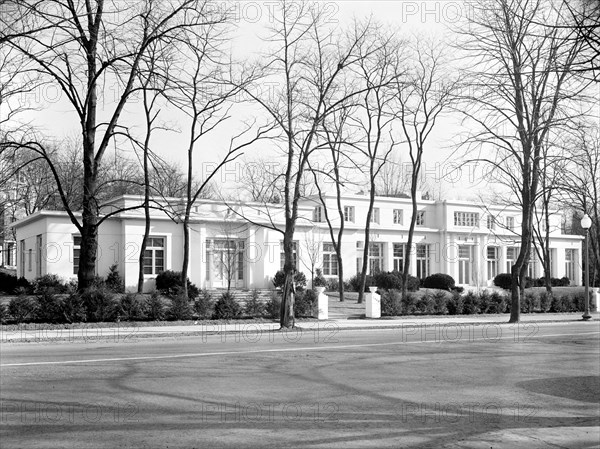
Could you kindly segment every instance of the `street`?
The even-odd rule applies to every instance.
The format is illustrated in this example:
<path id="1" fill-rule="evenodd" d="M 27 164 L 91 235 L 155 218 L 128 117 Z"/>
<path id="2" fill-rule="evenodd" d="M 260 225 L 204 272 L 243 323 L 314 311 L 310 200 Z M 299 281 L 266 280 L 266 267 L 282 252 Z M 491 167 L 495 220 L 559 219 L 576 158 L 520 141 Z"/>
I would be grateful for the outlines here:
<path id="1" fill-rule="evenodd" d="M 1 448 L 224 447 L 353 447 L 528 447 L 598 447 L 600 440 L 600 329 L 598 321 L 589 322 L 476 325 L 399 326 L 395 329 L 365 329 L 339 330 L 327 325 L 318 330 L 227 334 L 211 331 L 194 337 L 130 338 L 75 341 L 1 344 Z"/>

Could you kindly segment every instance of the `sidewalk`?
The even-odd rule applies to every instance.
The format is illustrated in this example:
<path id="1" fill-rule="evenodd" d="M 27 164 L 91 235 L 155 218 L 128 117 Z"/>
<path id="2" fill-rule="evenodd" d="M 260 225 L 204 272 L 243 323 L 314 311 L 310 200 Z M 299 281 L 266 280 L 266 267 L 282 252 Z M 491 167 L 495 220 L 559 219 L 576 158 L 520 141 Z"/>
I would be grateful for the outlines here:
<path id="1" fill-rule="evenodd" d="M 122 322 L 110 327 L 94 327 L 94 322 L 80 329 L 50 329 L 42 324 L 38 328 L 6 331 L 0 331 L 0 343 L 67 341 L 94 341 L 107 340 L 123 342 L 141 337 L 198 336 L 205 338 L 209 335 L 234 334 L 239 333 L 247 339 L 254 334 L 277 332 L 280 327 L 278 322 L 262 322 L 252 323 L 244 322 L 220 323 L 200 322 L 192 325 L 142 326 L 134 322 Z M 298 320 L 296 324 L 297 330 L 289 330 L 288 332 L 334 332 L 346 330 L 383 329 L 398 329 L 425 326 L 429 327 L 478 326 L 491 325 L 516 326 L 508 323 L 509 313 L 499 315 L 417 316 L 385 317 L 378 319 L 354 318 L 338 318 L 326 320 Z M 590 326 L 590 329 L 600 330 L 600 312 L 592 312 L 592 320 L 583 321 L 581 312 L 569 313 L 521 314 L 521 320 L 519 324 L 528 327 L 533 323 L 579 323 L 583 326 Z"/>

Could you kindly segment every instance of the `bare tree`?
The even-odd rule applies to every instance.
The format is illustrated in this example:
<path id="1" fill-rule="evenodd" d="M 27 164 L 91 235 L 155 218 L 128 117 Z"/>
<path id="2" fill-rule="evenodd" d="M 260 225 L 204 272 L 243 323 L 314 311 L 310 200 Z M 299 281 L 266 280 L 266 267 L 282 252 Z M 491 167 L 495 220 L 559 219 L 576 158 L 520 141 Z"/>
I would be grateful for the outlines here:
<path id="1" fill-rule="evenodd" d="M 517 1 L 513 0 L 487 1 L 483 0 L 475 4 L 467 25 L 461 31 L 465 40 L 460 44 L 470 59 L 466 70 L 473 92 L 464 94 L 465 103 L 462 110 L 473 130 L 465 140 L 466 150 L 478 153 L 474 160 L 490 165 L 519 193 L 518 200 L 522 206 L 519 256 L 512 268 L 512 294 L 510 322 L 518 322 L 520 317 L 520 287 L 523 283 L 531 253 L 534 204 L 539 194 L 540 164 L 544 141 L 553 139 L 552 133 L 569 118 L 568 102 L 579 92 L 572 66 L 581 47 L 581 42 L 572 42 L 570 30 L 559 27 L 562 20 L 547 3 L 540 0 Z"/>
<path id="2" fill-rule="evenodd" d="M 410 267 L 410 254 L 413 250 L 413 244 L 414 232 L 419 211 L 417 193 L 422 181 L 421 172 L 423 158 L 428 142 L 428 138 L 438 123 L 441 116 L 448 111 L 452 104 L 458 83 L 458 79 L 451 74 L 446 56 L 448 50 L 441 42 L 421 37 L 414 37 L 411 47 L 412 64 L 404 78 L 396 81 L 396 98 L 398 106 L 397 116 L 402 138 L 406 143 L 410 160 L 410 193 L 412 208 L 402 274 L 402 294 L 406 295 L 407 283 Z"/>
<path id="3" fill-rule="evenodd" d="M 99 175 L 106 151 L 121 126 L 122 114 L 134 89 L 141 61 L 151 44 L 157 41 L 169 42 L 175 34 L 186 32 L 198 32 L 205 27 L 226 19 L 205 0 L 180 0 L 164 3 L 153 0 L 140 0 L 132 3 L 80 0 L 64 2 L 42 0 L 34 3 L 23 0 L 12 0 L 7 2 L 0 20 L 0 41 L 28 59 L 29 63 L 26 72 L 39 75 L 45 83 L 57 86 L 76 115 L 81 133 L 81 149 L 83 160 L 82 219 L 78 219 L 69 205 L 60 182 L 59 169 L 48 159 L 50 170 L 54 177 L 66 211 L 82 237 L 78 280 L 80 289 L 85 289 L 93 282 L 96 262 L 98 226 L 113 213 L 101 216 L 101 203 L 97 197 Z M 49 155 L 41 136 L 30 133 L 2 144 L 32 149 L 45 158 Z M 116 91 L 114 102 L 108 99 L 100 110 L 99 96 L 106 85 L 115 85 Z"/>
<path id="4" fill-rule="evenodd" d="M 390 126 L 393 119 L 393 90 L 389 87 L 397 81 L 401 73 L 400 43 L 394 40 L 390 35 L 376 34 L 373 40 L 384 42 L 376 51 L 372 51 L 373 42 L 367 42 L 363 50 L 363 56 L 360 61 L 359 75 L 365 91 L 361 98 L 359 113 L 350 119 L 361 135 L 362 141 L 355 146 L 358 152 L 362 154 L 365 161 L 369 190 L 369 204 L 365 224 L 363 258 L 362 267 L 359 275 L 361 279 L 358 298 L 358 303 L 362 303 L 366 284 L 366 275 L 369 268 L 369 254 L 371 250 L 370 237 L 370 230 L 373 217 L 377 179 L 394 148 L 395 142 L 386 139 L 386 133 L 390 133 Z"/>
<path id="5" fill-rule="evenodd" d="M 354 93 L 341 94 L 338 85 L 344 72 L 350 71 L 360 57 L 357 53 L 357 46 L 364 38 L 369 25 L 356 27 L 347 33 L 343 34 L 325 26 L 322 13 L 305 2 L 293 2 L 283 1 L 273 16 L 272 34 L 269 39 L 276 46 L 273 52 L 264 58 L 263 71 L 264 79 L 275 83 L 275 88 L 264 95 L 249 90 L 248 94 L 263 108 L 281 132 L 280 145 L 285 158 L 282 206 L 285 224 L 284 230 L 276 226 L 265 225 L 283 234 L 284 267 L 285 279 L 281 306 L 280 325 L 286 328 L 295 326 L 293 312 L 294 294 L 293 277 L 295 269 L 293 257 L 293 240 L 298 214 L 298 203 L 303 193 L 303 182 L 309 158 L 324 143 L 319 140 L 320 125 L 335 109 Z"/>
<path id="6" fill-rule="evenodd" d="M 594 281 L 600 274 L 600 186 L 598 182 L 600 178 L 600 146 L 599 142 L 600 128 L 596 125 L 583 122 L 578 124 L 563 150 L 568 156 L 565 175 L 561 180 L 560 188 L 564 198 L 564 204 L 570 205 L 575 212 L 573 227 L 582 233 L 579 222 L 585 213 L 593 220 L 589 232 L 591 262 L 590 267 L 586 267 L 590 272 L 590 278 Z"/>

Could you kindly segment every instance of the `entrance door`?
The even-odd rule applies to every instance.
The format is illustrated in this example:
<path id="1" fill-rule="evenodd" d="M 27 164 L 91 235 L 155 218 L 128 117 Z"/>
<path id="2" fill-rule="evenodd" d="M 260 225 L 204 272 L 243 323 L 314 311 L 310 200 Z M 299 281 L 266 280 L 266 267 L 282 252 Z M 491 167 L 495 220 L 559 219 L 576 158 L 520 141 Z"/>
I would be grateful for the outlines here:
<path id="1" fill-rule="evenodd" d="M 227 288 L 229 285 L 232 288 L 243 288 L 245 284 L 244 274 L 245 270 L 244 255 L 245 246 L 243 240 L 225 239 L 214 239 L 207 244 L 207 280 L 210 286 L 214 288 Z"/>

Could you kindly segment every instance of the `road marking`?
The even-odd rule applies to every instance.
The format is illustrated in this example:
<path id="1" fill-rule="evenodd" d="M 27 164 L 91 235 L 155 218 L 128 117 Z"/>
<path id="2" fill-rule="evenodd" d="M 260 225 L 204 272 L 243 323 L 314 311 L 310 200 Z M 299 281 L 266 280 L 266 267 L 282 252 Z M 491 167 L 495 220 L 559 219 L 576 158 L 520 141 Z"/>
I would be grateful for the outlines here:
<path id="1" fill-rule="evenodd" d="M 190 353 L 155 356 L 119 357 L 112 358 L 75 360 L 36 362 L 31 362 L 0 364 L 0 368 L 8 367 L 29 366 L 78 364 L 93 363 L 128 361 L 162 360 L 169 359 L 232 355 L 257 354 L 264 353 L 289 352 L 316 351 L 338 349 L 349 349 L 369 347 L 381 347 L 386 346 L 430 343 L 440 344 L 446 340 L 434 341 L 423 340 L 417 341 L 404 342 L 400 341 L 380 343 L 372 343 L 341 345 L 327 346 L 314 346 L 294 348 L 280 348 L 253 350 L 231 351 L 200 353 Z M 600 332 L 584 332 L 582 333 L 567 333 L 559 334 L 539 335 L 534 338 L 568 336 L 578 336 L 596 334 L 600 334 Z M 513 336 L 494 338 L 493 341 L 509 339 L 515 338 Z M 472 338 L 468 341 L 485 340 L 490 341 L 493 339 L 481 337 L 482 338 Z"/>

